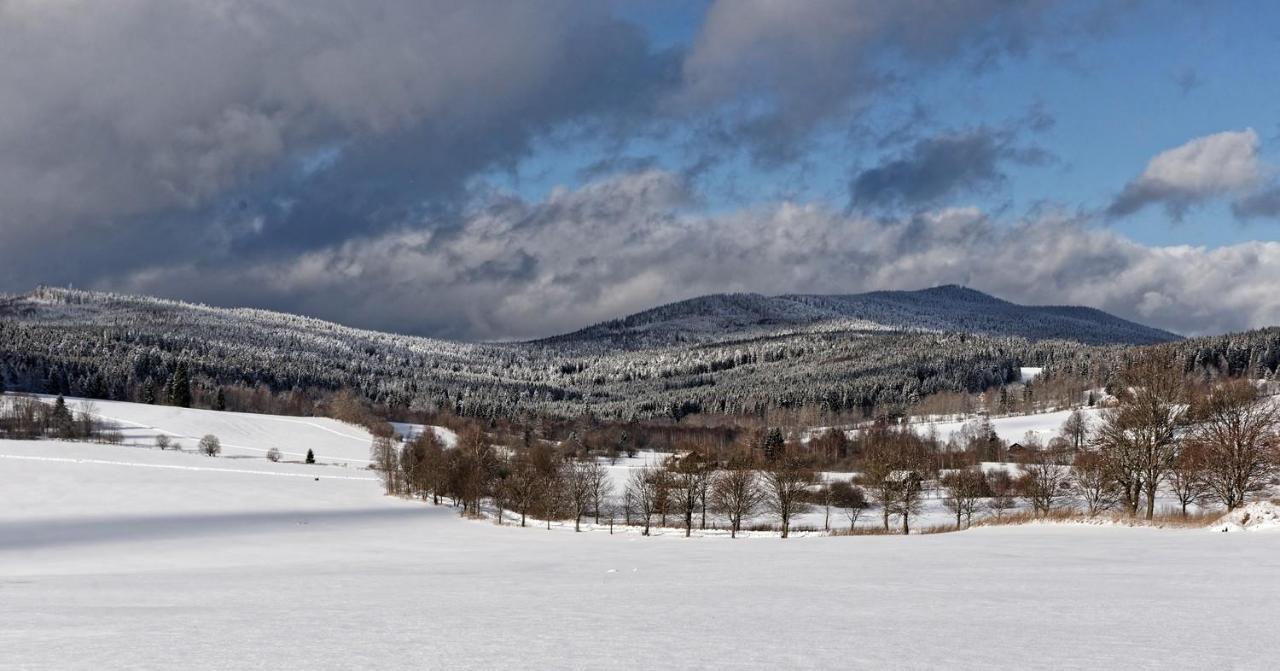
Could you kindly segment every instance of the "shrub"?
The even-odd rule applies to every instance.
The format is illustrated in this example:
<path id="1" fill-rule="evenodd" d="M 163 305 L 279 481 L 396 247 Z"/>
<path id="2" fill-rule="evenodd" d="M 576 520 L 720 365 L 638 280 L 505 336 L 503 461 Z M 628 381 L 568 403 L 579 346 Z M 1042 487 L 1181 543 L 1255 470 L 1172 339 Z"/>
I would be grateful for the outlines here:
<path id="1" fill-rule="evenodd" d="M 162 434 L 156 436 L 155 441 L 155 446 L 163 451 L 168 449 L 172 446 L 172 442 L 168 435 Z"/>
<path id="2" fill-rule="evenodd" d="M 273 447 L 268 450 L 266 454 L 267 459 L 272 462 L 278 462 L 282 459 L 282 454 L 278 448 Z"/>

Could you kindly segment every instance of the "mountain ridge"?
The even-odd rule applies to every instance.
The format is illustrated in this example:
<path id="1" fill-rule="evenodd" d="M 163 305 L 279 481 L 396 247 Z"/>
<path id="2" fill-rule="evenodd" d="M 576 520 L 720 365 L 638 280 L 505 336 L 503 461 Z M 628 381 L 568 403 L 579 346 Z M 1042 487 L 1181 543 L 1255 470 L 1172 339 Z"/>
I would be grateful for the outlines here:
<path id="1" fill-rule="evenodd" d="M 529 341 L 538 345 L 579 347 L 593 345 L 637 349 L 706 342 L 789 329 L 807 329 L 825 325 L 851 330 L 925 332 L 962 332 L 986 335 L 1023 337 L 1032 340 L 1066 339 L 1088 344 L 1152 344 L 1182 340 L 1180 335 L 1124 319 L 1095 308 L 1066 305 L 1020 305 L 979 291 L 953 284 L 912 291 L 876 291 L 857 294 L 785 294 L 771 296 L 755 293 L 728 293 L 704 295 L 659 306 L 560 335 Z"/>

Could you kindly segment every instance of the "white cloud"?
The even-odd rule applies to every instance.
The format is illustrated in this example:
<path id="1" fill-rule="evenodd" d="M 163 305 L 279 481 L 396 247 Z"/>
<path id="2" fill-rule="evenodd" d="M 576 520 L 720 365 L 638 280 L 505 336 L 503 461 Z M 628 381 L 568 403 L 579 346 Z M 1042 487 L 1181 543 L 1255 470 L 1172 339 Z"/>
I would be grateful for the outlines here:
<path id="1" fill-rule="evenodd" d="M 1056 215 L 1004 225 L 971 208 L 953 208 L 893 221 L 843 214 L 821 205 L 789 202 L 711 215 L 681 213 L 690 197 L 677 177 L 657 170 L 607 179 L 577 190 L 561 190 L 541 204 L 506 198 L 475 208 L 454 231 L 445 232 L 424 226 L 339 245 L 283 262 L 256 265 L 231 274 L 223 285 L 196 269 L 181 267 L 124 281 L 134 290 L 236 301 L 237 287 L 250 286 L 244 301 L 276 301 L 296 309 L 347 322 L 460 337 L 525 338 L 561 332 L 670 301 L 724 291 L 839 293 L 960 283 L 1018 302 L 1087 305 L 1189 335 L 1280 324 L 1280 242 L 1250 242 L 1221 248 L 1144 246 L 1108 229 Z"/>
<path id="2" fill-rule="evenodd" d="M 1112 215 L 1121 216 L 1133 213 L 1149 205 L 1162 203 L 1174 217 L 1180 217 L 1188 208 L 1211 198 L 1230 195 L 1244 195 L 1256 187 L 1263 176 L 1263 167 L 1259 159 L 1260 140 L 1258 134 L 1251 127 L 1240 131 L 1227 131 L 1197 138 L 1180 146 L 1162 152 L 1151 159 L 1142 173 L 1127 185 L 1108 210 Z"/>

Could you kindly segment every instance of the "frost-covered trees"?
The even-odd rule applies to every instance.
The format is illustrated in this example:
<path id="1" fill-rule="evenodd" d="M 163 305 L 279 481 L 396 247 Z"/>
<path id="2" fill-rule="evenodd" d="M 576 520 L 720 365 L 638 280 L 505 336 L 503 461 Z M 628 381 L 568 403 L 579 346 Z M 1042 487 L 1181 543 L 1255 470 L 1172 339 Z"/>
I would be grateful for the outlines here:
<path id="1" fill-rule="evenodd" d="M 220 441 L 214 434 L 207 434 L 200 439 L 198 446 L 199 452 L 207 456 L 214 457 L 219 455 L 221 451 L 221 446 Z"/>
<path id="2" fill-rule="evenodd" d="M 273 463 L 278 462 L 282 459 L 282 453 L 277 447 L 273 447 L 268 450 L 266 454 L 266 458 Z"/>

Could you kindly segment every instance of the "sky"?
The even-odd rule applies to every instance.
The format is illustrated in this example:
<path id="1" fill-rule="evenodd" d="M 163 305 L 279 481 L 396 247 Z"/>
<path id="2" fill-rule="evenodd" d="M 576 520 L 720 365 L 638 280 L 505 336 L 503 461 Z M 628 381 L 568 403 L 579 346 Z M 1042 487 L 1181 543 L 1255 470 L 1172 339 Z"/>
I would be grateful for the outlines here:
<path id="1" fill-rule="evenodd" d="M 959 283 L 1020 303 L 1086 305 L 1189 336 L 1280 325 L 1280 93 L 1274 74 L 1280 50 L 1279 6 L 1269 2 L 741 0 L 619 2 L 491 0 L 0 0 L 0 292 L 24 292 L 38 285 L 78 287 L 302 313 L 361 327 L 456 339 L 501 340 L 546 336 L 684 298 L 715 292 L 842 293 Z"/>

